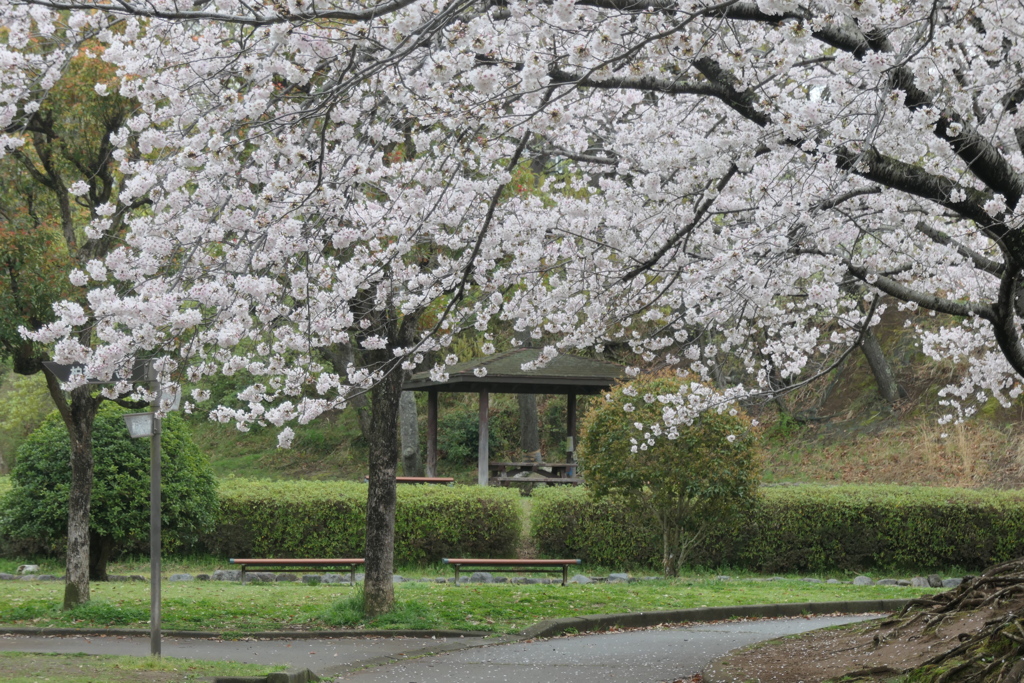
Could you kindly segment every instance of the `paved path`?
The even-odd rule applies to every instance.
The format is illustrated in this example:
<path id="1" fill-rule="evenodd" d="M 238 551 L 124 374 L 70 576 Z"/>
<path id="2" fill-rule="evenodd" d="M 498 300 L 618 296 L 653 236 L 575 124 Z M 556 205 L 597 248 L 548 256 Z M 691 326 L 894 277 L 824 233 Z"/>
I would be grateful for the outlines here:
<path id="1" fill-rule="evenodd" d="M 331 680 L 358 683 L 533 683 L 556 680 L 562 683 L 649 683 L 687 679 L 730 650 L 770 638 L 871 618 L 871 615 L 779 619 L 695 625 L 683 628 L 588 635 L 488 646 L 482 638 L 452 638 L 372 637 L 313 639 L 224 641 L 165 637 L 162 648 L 164 656 L 286 665 L 290 668 L 309 668 Z M 40 637 L 4 635 L 0 637 L 0 650 L 145 655 L 149 653 L 149 638 L 121 636 Z"/>
<path id="2" fill-rule="evenodd" d="M 356 683 L 446 683 L 454 681 L 470 683 L 532 683 L 556 681 L 560 683 L 654 683 L 660 681 L 688 680 L 711 662 L 733 649 L 764 640 L 838 624 L 855 622 L 869 617 L 861 616 L 801 618 L 697 625 L 675 629 L 639 631 L 551 639 L 534 642 L 475 648 L 402 662 L 341 676 L 335 680 Z"/>
<path id="3" fill-rule="evenodd" d="M 341 667 L 376 664 L 484 642 L 483 638 L 454 638 L 374 637 L 365 637 L 228 640 L 164 637 L 161 644 L 162 656 L 192 659 L 228 661 L 271 665 L 282 664 L 294 669 L 307 668 L 317 672 Z M 150 652 L 149 636 L 42 636 L 0 635 L 0 651 L 48 652 L 148 656 Z"/>

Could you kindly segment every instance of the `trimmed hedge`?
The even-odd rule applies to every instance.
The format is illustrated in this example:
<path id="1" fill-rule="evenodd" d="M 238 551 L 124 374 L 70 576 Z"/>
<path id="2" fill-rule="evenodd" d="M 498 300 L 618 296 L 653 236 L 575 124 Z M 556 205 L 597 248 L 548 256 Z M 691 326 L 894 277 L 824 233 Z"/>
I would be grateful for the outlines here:
<path id="1" fill-rule="evenodd" d="M 745 522 L 736 528 L 714 528 L 689 559 L 692 566 L 729 566 L 767 572 L 863 571 L 869 569 L 913 569 L 951 567 L 974 570 L 1024 555 L 1024 492 L 893 486 L 800 486 L 765 487 L 760 501 Z M 585 488 L 570 489 L 547 489 L 534 492 L 532 532 L 542 555 L 580 558 L 589 564 L 617 567 L 655 567 L 660 560 L 661 550 L 657 520 L 639 519 L 621 499 L 609 498 L 595 500 Z"/>
<path id="2" fill-rule="evenodd" d="M 220 507 L 216 529 L 203 540 L 207 550 L 214 554 L 231 557 L 362 557 L 364 553 L 367 485 L 353 482 L 276 482 L 239 479 L 221 480 L 219 492 Z M 435 562 L 446 556 L 507 557 L 514 555 L 522 525 L 519 495 L 515 490 L 464 486 L 399 485 L 396 518 L 395 561 L 396 565 Z"/>

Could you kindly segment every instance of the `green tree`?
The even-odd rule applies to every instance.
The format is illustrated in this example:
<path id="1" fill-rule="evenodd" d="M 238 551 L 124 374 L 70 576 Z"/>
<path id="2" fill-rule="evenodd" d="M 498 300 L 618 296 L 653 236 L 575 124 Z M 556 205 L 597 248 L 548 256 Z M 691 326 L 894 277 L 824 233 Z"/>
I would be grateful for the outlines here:
<path id="1" fill-rule="evenodd" d="M 52 303 L 77 296 L 66 276 L 71 268 L 86 269 L 89 262 L 103 257 L 123 239 L 125 218 L 141 205 L 118 200 L 121 180 L 110 137 L 123 128 L 136 108 L 133 100 L 120 96 L 116 68 L 100 59 L 104 47 L 98 43 L 83 44 L 78 55 L 68 62 L 58 82 L 29 107 L 25 105 L 4 132 L 21 138 L 25 144 L 10 151 L 2 161 L 0 195 L 0 355 L 11 360 L 15 372 L 28 376 L 41 371 L 49 355 L 47 347 L 21 339 L 19 328 L 37 329 L 53 319 Z M 52 374 L 46 373 L 48 391 L 69 433 L 71 446 L 71 485 L 65 520 L 67 531 L 67 577 L 63 607 L 68 608 L 89 601 L 90 537 L 91 490 L 93 477 L 92 424 L 103 397 L 89 385 L 65 393 Z M 103 234 L 86 235 L 83 227 L 98 216 L 101 209 L 109 222 Z M 90 319 L 76 329 L 77 342 L 90 346 L 95 322 Z M 38 41 L 35 50 L 51 49 L 45 41 Z M 94 86 L 105 84 L 109 94 L 101 95 Z"/>
<path id="2" fill-rule="evenodd" d="M 90 575 L 93 580 L 107 580 L 107 561 L 120 551 L 144 548 L 149 535 L 149 439 L 130 439 L 123 419 L 124 409 L 108 403 L 98 411 L 93 428 L 94 462 L 93 508 L 90 523 Z M 12 488 L 0 505 L 0 535 L 14 539 L 35 541 L 58 553 L 67 546 L 67 513 L 72 475 L 69 466 L 71 451 L 69 436 L 59 417 L 53 413 L 19 448 L 17 462 L 12 474 Z M 168 552 L 194 545 L 201 533 L 212 526 L 217 505 L 216 486 L 208 461 L 192 440 L 189 428 L 180 416 L 171 413 L 163 420 L 161 468 L 163 546 Z"/>
<path id="3" fill-rule="evenodd" d="M 621 495 L 643 512 L 656 517 L 662 529 L 664 574 L 668 577 L 676 576 L 689 551 L 705 534 L 709 521 L 738 516 L 756 500 L 759 481 L 755 437 L 748 419 L 736 409 L 704 411 L 691 425 L 680 425 L 674 439 L 662 428 L 664 404 L 655 397 L 674 394 L 685 397 L 691 384 L 670 374 L 659 374 L 640 378 L 612 389 L 602 401 L 595 401 L 581 422 L 581 441 L 578 455 L 586 483 L 598 496 Z"/>

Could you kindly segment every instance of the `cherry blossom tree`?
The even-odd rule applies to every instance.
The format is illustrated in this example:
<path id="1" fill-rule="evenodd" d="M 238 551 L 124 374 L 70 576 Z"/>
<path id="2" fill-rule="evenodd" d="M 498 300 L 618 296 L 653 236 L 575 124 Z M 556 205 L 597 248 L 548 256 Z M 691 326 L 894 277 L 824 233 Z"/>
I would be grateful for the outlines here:
<path id="1" fill-rule="evenodd" d="M 829 369 L 821 361 L 856 349 L 886 306 L 927 310 L 939 318 L 918 331 L 925 353 L 969 363 L 962 382 L 945 390 L 952 420 L 972 412 L 972 400 L 1017 398 L 1024 369 L 1019 288 L 1024 260 L 1017 205 L 1024 190 L 1022 52 L 1023 11 L 1005 2 L 814 1 L 592 0 L 395 0 L 378 4 L 340 0 L 291 0 L 282 3 L 56 0 L 0 4 L 10 37 L 4 47 L 0 122 L 12 131 L 61 68 L 59 51 L 40 56 L 29 49 L 34 35 L 95 36 L 121 77 L 119 94 L 139 101 L 141 109 L 111 141 L 120 148 L 137 135 L 141 158 L 121 153 L 122 201 L 151 201 L 148 211 L 132 217 L 122 246 L 73 274 L 75 284 L 90 287 L 87 304 L 61 305 L 56 322 L 25 334 L 100 376 L 139 353 L 168 354 L 166 382 L 246 370 L 259 380 L 242 393 L 247 410 L 215 409 L 216 420 L 277 425 L 287 445 L 290 429 L 372 388 L 374 416 L 367 546 L 367 608 L 372 614 L 391 605 L 390 543 L 400 371 L 445 355 L 453 335 L 501 316 L 521 331 L 556 339 L 540 363 L 565 349 L 628 343 L 642 363 L 660 359 L 727 388 L 665 403 L 665 435 L 713 403 L 790 389 Z M 525 164 L 544 167 L 542 186 L 535 193 L 509 193 L 508 184 Z M 360 361 L 341 369 L 324 364 L 322 351 L 339 345 L 360 347 Z M 87 233 L 97 239 L 111 229 L 102 209 Z M 86 344 L 74 333 L 87 327 L 98 344 Z"/>
<path id="2" fill-rule="evenodd" d="M 0 281 L 0 355 L 11 360 L 14 371 L 27 376 L 42 371 L 49 354 L 47 347 L 19 336 L 18 327 L 36 328 L 55 319 L 53 304 L 66 299 L 82 300 L 83 295 L 66 280 L 69 267 L 99 262 L 123 232 L 124 216 L 137 206 L 119 204 L 117 197 L 119 180 L 109 136 L 122 128 L 135 105 L 115 92 L 104 96 L 97 90 L 99 83 L 116 83 L 115 67 L 88 54 L 103 48 L 94 41 L 67 41 L 57 33 L 35 40 L 16 58 L 20 68 L 10 74 L 35 85 L 21 104 L 19 116 L 5 121 L 7 148 L 0 165 L 5 185 L 0 191 L 0 231 L 3 235 L 3 275 Z M 66 587 L 63 607 L 70 608 L 89 600 L 89 579 L 106 578 L 105 570 L 90 553 L 90 519 L 93 472 L 92 433 L 94 418 L 103 398 L 86 385 L 64 392 L 56 379 L 47 372 L 47 389 L 70 437 L 71 444 Z M 102 204 L 111 224 L 105 236 L 94 239 L 81 233 Z M 91 344 L 88 325 L 80 325 L 75 333 L 83 345 Z"/>

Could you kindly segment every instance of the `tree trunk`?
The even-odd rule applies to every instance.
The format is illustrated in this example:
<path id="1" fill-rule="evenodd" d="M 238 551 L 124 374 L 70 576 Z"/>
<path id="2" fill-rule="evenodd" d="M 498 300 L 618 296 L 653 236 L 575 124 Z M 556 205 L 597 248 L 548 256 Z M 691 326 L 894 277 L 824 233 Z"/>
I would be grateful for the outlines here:
<path id="1" fill-rule="evenodd" d="M 420 452 L 416 400 L 413 392 L 402 392 L 399 405 L 399 413 L 402 461 L 403 472 L 405 476 L 424 476 L 423 461 Z"/>
<path id="2" fill-rule="evenodd" d="M 520 437 L 520 445 L 522 452 L 530 454 L 539 453 L 541 447 L 539 429 L 539 422 L 537 406 L 537 397 L 533 394 L 518 394 Z M 529 333 L 525 331 L 521 331 L 514 334 L 515 339 L 519 341 L 524 348 L 530 348 L 533 340 Z"/>
<path id="3" fill-rule="evenodd" d="M 522 452 L 530 454 L 540 451 L 539 425 L 536 394 L 518 394 L 519 411 L 520 443 Z"/>
<path id="4" fill-rule="evenodd" d="M 49 392 L 68 430 L 71 447 L 70 459 L 71 479 L 69 498 L 65 594 L 63 608 L 67 610 L 90 601 L 89 579 L 90 575 L 90 512 L 93 477 L 92 429 L 97 410 L 101 399 L 92 397 L 90 386 L 80 387 L 71 392 L 69 401 L 61 389 L 59 381 L 50 373 L 45 372 Z"/>
<path id="5" fill-rule="evenodd" d="M 114 546 L 114 540 L 110 537 L 103 537 L 99 536 L 93 532 L 90 535 L 91 544 L 90 549 L 89 570 L 89 578 L 93 581 L 108 581 L 107 565 L 112 554 Z"/>
<path id="6" fill-rule="evenodd" d="M 386 374 L 372 390 L 369 454 L 369 479 L 366 522 L 364 609 L 366 616 L 371 617 L 390 611 L 394 604 L 393 574 L 397 460 L 399 451 L 398 418 L 403 374 L 396 369 Z"/>
<path id="7" fill-rule="evenodd" d="M 335 373 L 343 377 L 347 377 L 347 369 L 350 364 L 355 364 L 355 354 L 352 344 L 339 344 L 323 349 L 323 354 L 330 362 Z M 360 432 L 365 441 L 370 442 L 371 405 L 366 393 L 359 392 L 352 395 L 349 399 L 349 408 L 355 411 Z"/>
<path id="8" fill-rule="evenodd" d="M 885 357 L 878 340 L 872 328 L 867 328 L 863 334 L 860 345 L 876 381 L 880 393 L 885 400 L 891 404 L 907 396 L 906 392 L 896 381 L 890 365 Z"/>
<path id="9" fill-rule="evenodd" d="M 680 527 L 666 518 L 662 518 L 663 540 L 663 562 L 664 576 L 667 578 L 674 578 L 679 575 Z"/>

